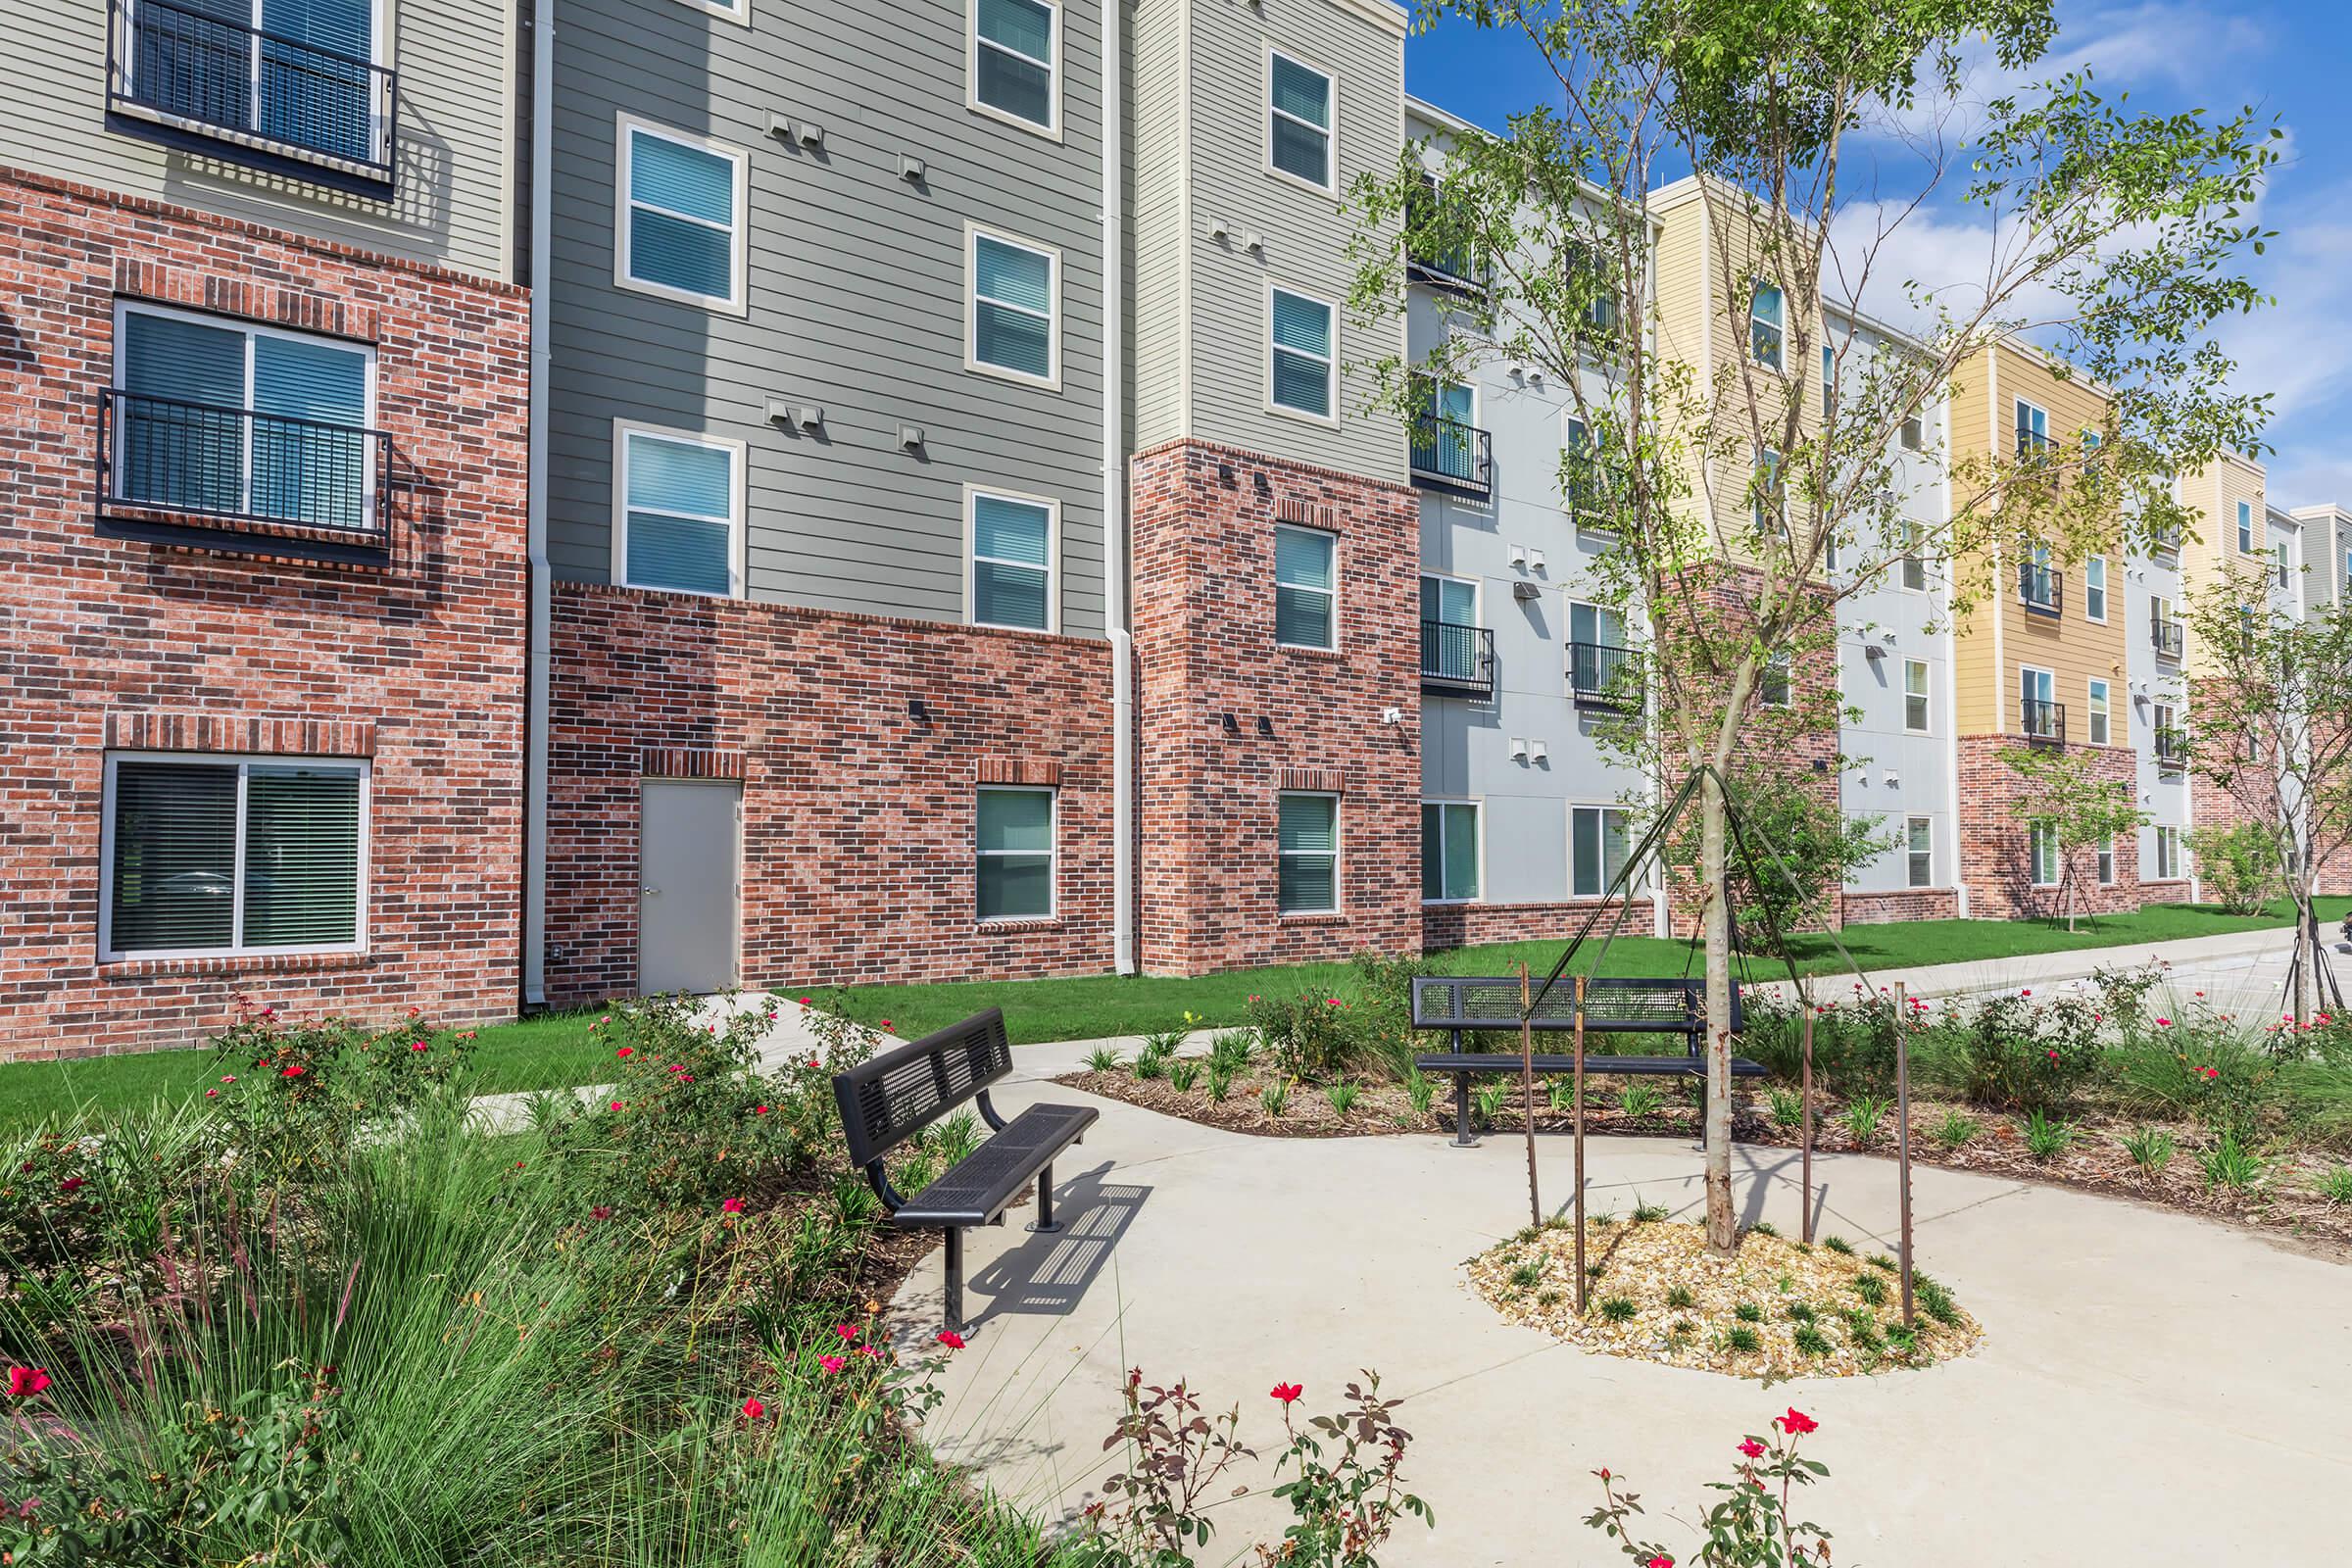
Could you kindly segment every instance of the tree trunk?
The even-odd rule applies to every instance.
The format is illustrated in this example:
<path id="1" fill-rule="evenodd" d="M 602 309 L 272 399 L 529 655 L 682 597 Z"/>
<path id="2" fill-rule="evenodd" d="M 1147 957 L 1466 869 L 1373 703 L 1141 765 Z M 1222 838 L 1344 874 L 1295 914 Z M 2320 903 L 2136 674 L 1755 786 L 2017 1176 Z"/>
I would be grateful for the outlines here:
<path id="1" fill-rule="evenodd" d="M 1708 1246 L 1712 1252 L 1728 1255 L 1737 1248 L 1737 1233 L 1731 1175 L 1731 927 L 1728 891 L 1727 813 L 1720 771 L 1710 771 L 1700 782 L 1701 826 L 1700 863 L 1707 1038 L 1707 1090 L 1703 1138 Z"/>
<path id="2" fill-rule="evenodd" d="M 2324 931 L 2318 920 L 2314 904 L 2316 893 L 2315 879 L 2307 868 L 2299 874 L 2294 894 L 2296 928 L 2295 991 L 2292 1001 L 2293 1021 L 2298 1031 L 2308 1026 L 2318 1006 L 2318 986 L 2324 951 Z"/>

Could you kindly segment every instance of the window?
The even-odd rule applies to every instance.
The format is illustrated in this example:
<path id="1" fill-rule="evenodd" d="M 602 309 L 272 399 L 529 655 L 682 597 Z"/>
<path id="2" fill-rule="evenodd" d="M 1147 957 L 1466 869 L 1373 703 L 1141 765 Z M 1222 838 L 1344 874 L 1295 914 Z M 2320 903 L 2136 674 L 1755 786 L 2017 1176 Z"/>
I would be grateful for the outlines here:
<path id="1" fill-rule="evenodd" d="M 1268 396 L 1273 407 L 1336 423 L 1334 381 L 1336 359 L 1334 335 L 1335 310 L 1330 304 L 1270 285 L 1268 297 Z"/>
<path id="2" fill-rule="evenodd" d="M 1751 525 L 1757 533 L 1773 532 L 1786 537 L 1788 532 L 1786 485 L 1782 470 L 1782 456 L 1772 448 L 1762 448 L 1757 451 L 1753 459 L 1751 482 Z"/>
<path id="3" fill-rule="evenodd" d="M 744 445 L 688 433 L 615 423 L 614 434 L 618 471 L 614 485 L 614 554 L 618 578 L 626 586 L 722 596 L 740 592 L 738 527 L 744 498 Z"/>
<path id="4" fill-rule="evenodd" d="M 2251 508 L 2249 502 L 2241 501 L 2236 504 L 2236 520 L 2237 548 L 2241 554 L 2254 554 L 2255 546 Z"/>
<path id="5" fill-rule="evenodd" d="M 1602 465 L 1598 440 L 1592 437 L 1584 420 L 1564 416 L 1565 486 L 1568 509 L 1578 527 L 1608 532 L 1613 517 L 1608 509 L 1610 494 L 1608 475 Z"/>
<path id="6" fill-rule="evenodd" d="M 1054 910 L 1055 794 L 1051 788 L 982 788 L 976 793 L 977 914 L 983 920 L 1052 917 Z"/>
<path id="7" fill-rule="evenodd" d="M 1327 191 L 1336 189 L 1333 153 L 1335 79 L 1330 75 L 1279 50 L 1268 51 L 1268 100 L 1267 168 Z"/>
<path id="8" fill-rule="evenodd" d="M 1784 368 L 1784 324 L 1785 301 L 1782 288 L 1758 279 L 1751 286 L 1750 334 L 1751 355 L 1755 363 L 1777 370 Z"/>
<path id="9" fill-rule="evenodd" d="M 2116 879 L 2114 839 L 2111 834 L 2102 838 L 2097 845 L 2095 860 L 2097 882 L 2102 886 L 2113 885 Z"/>
<path id="10" fill-rule="evenodd" d="M 969 107 L 1052 135 L 1058 135 L 1058 67 L 1061 43 L 1059 6 L 1043 0 L 971 0 L 968 64 Z"/>
<path id="11" fill-rule="evenodd" d="M 1412 472 L 1481 489 L 1489 482 L 1476 428 L 1476 393 L 1470 385 L 1421 377 L 1422 403 L 1411 432 L 1410 466 Z"/>
<path id="12" fill-rule="evenodd" d="M 1572 897 L 1596 898 L 1609 894 L 1625 871 L 1631 846 L 1627 813 L 1617 807 L 1574 806 L 1570 807 L 1570 850 Z"/>
<path id="13" fill-rule="evenodd" d="M 1927 592 L 1927 564 L 1924 557 L 1925 529 L 1921 523 L 1906 521 L 1900 525 L 1905 554 L 1900 558 L 1898 579 L 1900 587 L 1908 591 Z"/>
<path id="14" fill-rule="evenodd" d="M 1581 697 L 1605 697 L 1612 706 L 1623 708 L 1641 706 L 1641 668 L 1628 644 L 1623 613 L 1619 610 L 1572 600 L 1569 606 L 1569 675 L 1572 694 Z"/>
<path id="15" fill-rule="evenodd" d="M 1056 327 L 1060 259 L 1057 252 L 1021 243 L 973 227 L 967 227 L 967 270 L 970 292 L 966 368 L 1057 388 L 1059 375 Z"/>
<path id="16" fill-rule="evenodd" d="M 1584 321 L 1602 341 L 1595 346 L 1607 352 L 1609 335 L 1616 332 L 1620 318 L 1618 279 L 1614 262 L 1591 241 L 1579 239 L 1567 243 L 1566 268 L 1572 297 L 1589 292 L 1591 298 L 1581 314 Z"/>
<path id="17" fill-rule="evenodd" d="M 967 489 L 971 579 L 969 585 L 970 619 L 978 624 L 1045 631 L 1054 630 L 1054 536 L 1058 506 L 1049 500 Z"/>
<path id="18" fill-rule="evenodd" d="M 1903 663 L 1904 728 L 1913 733 L 1926 733 L 1930 731 L 1929 666 L 1926 661 L 1906 659 Z"/>
<path id="19" fill-rule="evenodd" d="M 1832 345 L 1826 343 L 1821 346 L 1821 390 L 1823 413 L 1825 416 L 1834 418 L 1837 405 L 1835 352 Z"/>
<path id="20" fill-rule="evenodd" d="M 2106 617 L 2107 560 L 2102 557 L 2090 557 L 2084 563 L 2084 613 L 2089 620 L 2104 622 Z"/>
<path id="21" fill-rule="evenodd" d="M 1424 901 L 1456 902 L 1476 900 L 1479 896 L 1480 874 L 1479 807 L 1472 803 L 1424 803 L 1422 808 L 1422 876 Z"/>
<path id="22" fill-rule="evenodd" d="M 2157 826 L 2154 830 L 2154 874 L 2156 880 L 2175 880 L 2180 877 L 2180 841 L 2179 829 L 2171 826 Z"/>
<path id="23" fill-rule="evenodd" d="M 2021 399 L 2015 402 L 2016 453 L 2021 460 L 2036 460 L 2042 457 L 2053 445 L 2047 433 L 2047 415 L 2045 411 Z"/>
<path id="24" fill-rule="evenodd" d="M 2026 666 L 2020 670 L 2021 729 L 2026 736 L 2042 739 L 2064 739 L 2054 698 L 2054 674 L 2050 670 Z"/>
<path id="25" fill-rule="evenodd" d="M 1905 417 L 1900 426 L 1900 444 L 1904 449 L 1916 452 L 1922 450 L 1924 443 L 1924 427 L 1922 418 L 1917 415 Z"/>
<path id="26" fill-rule="evenodd" d="M 1326 794 L 1282 793 L 1278 803 L 1278 910 L 1283 913 L 1332 912 L 1338 908 L 1338 797 Z"/>
<path id="27" fill-rule="evenodd" d="M 1760 702 L 1766 707 L 1785 708 L 1790 706 L 1790 665 L 1788 654 L 1777 653 L 1766 660 L 1759 671 L 1757 689 Z"/>
<path id="28" fill-rule="evenodd" d="M 390 73 L 381 67 L 384 36 L 375 0 L 169 0 L 115 8 L 119 26 L 109 107 L 168 124 L 208 130 L 373 178 L 389 180 L 394 115 Z"/>
<path id="29" fill-rule="evenodd" d="M 108 476 L 110 499 L 162 510 L 359 530 L 377 527 L 377 440 L 367 429 L 373 415 L 374 358 L 369 348 L 334 340 L 123 303 L 118 307 L 113 467 Z"/>
<path id="30" fill-rule="evenodd" d="M 2060 880 L 2060 856 L 2056 825 L 2047 821 L 2034 821 L 2029 829 L 2029 847 L 2031 877 L 2034 886 L 2056 886 Z"/>
<path id="31" fill-rule="evenodd" d="M 1923 816 L 1913 816 L 1906 819 L 1906 886 L 1914 888 L 1934 887 L 1933 819 Z"/>
<path id="32" fill-rule="evenodd" d="M 1276 591 L 1276 639 L 1284 646 L 1328 650 L 1336 648 L 1336 537 L 1327 532 L 1278 523 L 1275 532 Z"/>
<path id="33" fill-rule="evenodd" d="M 102 958 L 273 951 L 358 951 L 364 944 L 367 763 L 361 761 L 122 755 L 105 762 L 100 944 Z"/>
<path id="34" fill-rule="evenodd" d="M 2090 679 L 2087 688 L 2087 744 L 2102 746 L 2110 744 L 2111 685 L 2106 679 Z"/>
<path id="35" fill-rule="evenodd" d="M 1421 672 L 1460 682 L 1485 681 L 1485 641 L 1478 620 L 1478 585 L 1474 581 L 1425 574 L 1420 578 Z"/>
<path id="36" fill-rule="evenodd" d="M 720 143 L 645 123 L 622 114 L 618 119 L 615 281 L 620 287 L 742 315 L 746 307 L 747 156 Z"/>

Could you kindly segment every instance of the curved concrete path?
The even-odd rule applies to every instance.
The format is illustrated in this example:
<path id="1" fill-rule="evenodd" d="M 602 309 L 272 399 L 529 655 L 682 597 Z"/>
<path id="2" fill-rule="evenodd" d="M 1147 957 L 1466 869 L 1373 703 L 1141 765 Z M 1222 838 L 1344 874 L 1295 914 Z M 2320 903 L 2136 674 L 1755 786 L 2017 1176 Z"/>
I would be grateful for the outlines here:
<path id="1" fill-rule="evenodd" d="M 1838 1561 L 1920 1568 L 1987 1564 L 2317 1564 L 2352 1561 L 2341 1508 L 2352 1492 L 2352 1268 L 2209 1222 L 2118 1200 L 1924 1167 L 1915 1174 L 1919 1263 L 1949 1284 L 1988 1331 L 1977 1354 L 1921 1372 L 1771 1387 L 1591 1354 L 1501 1321 L 1463 1285 L 1459 1263 L 1527 1221 L 1523 1143 L 1505 1136 L 1457 1152 L 1436 1136 L 1299 1141 L 1247 1138 L 1100 1100 L 1102 1122 L 1057 1169 L 1065 1236 L 1030 1237 L 1018 1209 L 1005 1227 L 971 1233 L 967 1310 L 979 1326 L 953 1364 L 932 1438 L 1010 1498 L 1056 1518 L 1098 1497 L 1124 1367 L 1141 1366 L 1150 1382 L 1191 1379 L 1215 1408 L 1241 1404 L 1244 1438 L 1269 1456 L 1282 1444 L 1273 1384 L 1304 1383 L 1303 1410 L 1328 1410 L 1359 1367 L 1379 1370 L 1413 1439 L 1405 1474 L 1439 1515 L 1434 1534 L 1409 1525 L 1386 1564 L 1619 1564 L 1623 1558 L 1583 1524 L 1600 1465 L 1628 1478 L 1680 1560 L 1739 1439 L 1792 1402 L 1822 1422 L 1807 1450 L 1833 1468 L 1805 1510 L 1835 1531 Z M 1638 1198 L 1693 1213 L 1701 1200 L 1699 1155 L 1678 1140 L 1592 1139 L 1588 1152 L 1592 1206 L 1628 1213 Z M 1886 1246 L 1896 1217 L 1892 1161 L 1828 1156 L 1819 1161 L 1821 1230 Z M 1796 1231 L 1798 1202 L 1794 1152 L 1743 1150 L 1737 1189 L 1745 1214 Z M 1281 1530 L 1258 1467 L 1246 1467 L 1253 1494 L 1220 1504 L 1208 1562 L 1228 1562 Z M 904 1335 L 937 1327 L 939 1262 L 921 1263 L 896 1300 Z M 1543 1195 L 1555 1210 L 1567 1198 L 1568 1141 L 1539 1141 Z M 1002 1094 L 1005 1106 L 1081 1095 L 1030 1081 Z"/>

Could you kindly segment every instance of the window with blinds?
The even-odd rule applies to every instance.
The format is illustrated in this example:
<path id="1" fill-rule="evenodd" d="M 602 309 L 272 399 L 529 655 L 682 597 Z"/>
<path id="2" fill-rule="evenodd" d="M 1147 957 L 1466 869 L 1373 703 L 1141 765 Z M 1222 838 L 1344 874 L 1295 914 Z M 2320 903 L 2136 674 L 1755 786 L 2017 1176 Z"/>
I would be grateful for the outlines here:
<path id="1" fill-rule="evenodd" d="M 978 914 L 982 920 L 1049 917 L 1054 913 L 1054 793 L 1049 788 L 983 788 L 977 797 Z"/>
<path id="2" fill-rule="evenodd" d="M 1326 650 L 1336 647 L 1336 537 L 1326 531 L 1278 524 L 1275 531 L 1276 598 L 1276 637 L 1281 645 Z"/>
<path id="3" fill-rule="evenodd" d="M 705 439 L 688 434 L 617 426 L 618 561 L 622 579 L 627 586 L 722 596 L 735 592 L 739 485 L 736 466 L 745 460 L 739 444 Z"/>
<path id="4" fill-rule="evenodd" d="M 1051 385 L 1058 376 L 1055 319 L 1058 253 L 976 230 L 971 233 L 968 263 L 971 291 L 969 368 Z"/>
<path id="5" fill-rule="evenodd" d="M 1052 557 L 1054 508 L 1046 502 L 975 491 L 970 496 L 972 543 L 971 616 L 973 623 L 1044 631 L 1052 629 Z"/>
<path id="6" fill-rule="evenodd" d="M 360 762 L 126 757 L 108 760 L 106 797 L 106 863 L 101 915 L 101 950 L 109 957 L 268 951 L 356 950 L 362 943 L 366 766 Z"/>
<path id="7" fill-rule="evenodd" d="M 1283 793 L 1278 801 L 1278 911 L 1285 913 L 1330 912 L 1338 908 L 1338 797 L 1326 794 Z"/>
<path id="8" fill-rule="evenodd" d="M 1268 395 L 1272 406 L 1328 420 L 1335 417 L 1334 382 L 1336 363 L 1333 327 L 1335 309 L 1327 303 L 1277 287 L 1269 289 L 1269 347 Z"/>
<path id="9" fill-rule="evenodd" d="M 1057 131 L 1055 75 L 1058 51 L 1059 7 L 1034 0 L 977 0 L 971 9 L 972 31 L 968 63 L 971 105 L 1046 132 Z"/>
<path id="10" fill-rule="evenodd" d="M 619 123 L 617 281 L 625 287 L 740 313 L 745 309 L 746 156 L 732 148 L 625 119 Z"/>
<path id="11" fill-rule="evenodd" d="M 1269 52 L 1267 168 L 1327 190 L 1335 188 L 1332 153 L 1334 79 L 1331 75 L 1278 51 Z"/>

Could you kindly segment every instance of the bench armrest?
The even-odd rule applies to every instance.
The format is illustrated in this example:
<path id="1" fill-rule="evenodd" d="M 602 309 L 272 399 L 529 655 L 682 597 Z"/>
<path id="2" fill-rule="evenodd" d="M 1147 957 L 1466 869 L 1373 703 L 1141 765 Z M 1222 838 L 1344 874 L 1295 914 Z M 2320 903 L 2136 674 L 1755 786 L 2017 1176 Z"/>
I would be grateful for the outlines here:
<path id="1" fill-rule="evenodd" d="M 974 1095 L 975 1104 L 992 1132 L 1002 1132 L 1007 1125 L 1007 1120 L 995 1110 L 988 1090 L 983 1088 Z"/>

